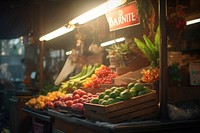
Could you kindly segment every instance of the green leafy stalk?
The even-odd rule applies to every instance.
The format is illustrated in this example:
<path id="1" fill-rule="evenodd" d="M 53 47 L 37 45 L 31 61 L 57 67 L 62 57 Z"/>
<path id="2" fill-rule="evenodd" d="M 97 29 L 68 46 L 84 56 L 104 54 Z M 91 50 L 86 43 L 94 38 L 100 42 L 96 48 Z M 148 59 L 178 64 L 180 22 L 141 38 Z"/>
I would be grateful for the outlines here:
<path id="1" fill-rule="evenodd" d="M 160 30 L 159 26 L 158 26 L 155 37 L 154 38 L 154 43 L 145 35 L 143 35 L 144 42 L 143 42 L 140 40 L 136 38 L 134 38 L 134 41 L 138 47 L 143 53 L 151 63 L 155 66 L 159 65 L 158 64 L 159 56 L 159 49 L 160 45 L 159 47 L 160 41 Z"/>
<path id="2" fill-rule="evenodd" d="M 153 59 L 153 57 L 150 50 L 145 44 L 146 43 L 144 43 L 140 40 L 136 38 L 134 38 L 134 40 L 139 49 L 142 51 L 149 61 L 152 61 Z"/>
<path id="3" fill-rule="evenodd" d="M 155 36 L 154 41 L 155 47 L 158 52 L 160 48 L 160 47 L 159 43 L 160 45 L 160 26 L 158 25 Z"/>

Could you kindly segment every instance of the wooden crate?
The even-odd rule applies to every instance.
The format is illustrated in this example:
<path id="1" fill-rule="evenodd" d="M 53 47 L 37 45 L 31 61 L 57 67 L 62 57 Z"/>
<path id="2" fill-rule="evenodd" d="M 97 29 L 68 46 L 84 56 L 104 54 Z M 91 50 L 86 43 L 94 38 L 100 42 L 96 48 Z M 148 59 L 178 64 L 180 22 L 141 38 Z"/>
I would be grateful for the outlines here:
<path id="1" fill-rule="evenodd" d="M 114 84 L 118 86 L 125 85 L 126 85 L 131 82 L 136 82 L 141 79 L 142 75 L 141 72 L 143 69 L 147 69 L 149 66 L 148 67 L 144 67 L 139 69 L 135 71 L 130 71 L 122 75 L 118 76 L 115 78 L 114 79 Z"/>
<path id="2" fill-rule="evenodd" d="M 154 118 L 157 116 L 158 112 L 158 102 L 157 98 L 156 93 L 153 89 L 150 93 L 135 97 L 129 100 L 124 101 L 109 105 L 104 106 L 95 104 L 87 103 L 84 104 L 85 111 L 85 115 L 87 118 L 102 121 L 104 121 L 112 123 L 116 123 L 121 122 L 128 120 L 139 119 Z"/>

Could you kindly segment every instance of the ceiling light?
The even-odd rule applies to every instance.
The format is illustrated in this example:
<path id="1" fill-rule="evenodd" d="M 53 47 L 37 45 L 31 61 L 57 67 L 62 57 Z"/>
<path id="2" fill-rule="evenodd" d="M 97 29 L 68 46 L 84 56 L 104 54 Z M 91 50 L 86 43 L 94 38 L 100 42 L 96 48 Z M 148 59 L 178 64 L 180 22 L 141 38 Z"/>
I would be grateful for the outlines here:
<path id="1" fill-rule="evenodd" d="M 68 27 L 64 26 L 54 31 L 43 36 L 38 40 L 43 41 L 48 41 L 62 35 L 67 33 L 75 29 L 75 26 L 73 25 L 79 24 L 83 24 L 96 18 L 117 7 L 125 3 L 128 0 L 110 0 L 93 9 L 81 15 L 70 21 Z"/>
<path id="2" fill-rule="evenodd" d="M 186 25 L 191 25 L 192 24 L 199 23 L 200 22 L 200 18 L 198 18 L 196 19 L 190 20 L 186 22 Z"/>
<path id="3" fill-rule="evenodd" d="M 100 16 L 113 9 L 125 3 L 128 0 L 110 0 L 106 2 L 97 7 L 96 7 L 77 17 L 70 21 L 69 24 L 83 24 L 92 20 Z"/>
<path id="4" fill-rule="evenodd" d="M 75 28 L 76 27 L 71 25 L 69 26 L 64 26 L 58 29 L 47 34 L 43 36 L 38 40 L 42 41 L 48 41 L 62 35 L 74 30 Z"/>
<path id="5" fill-rule="evenodd" d="M 73 51 L 68 51 L 67 50 L 66 55 L 70 55 L 72 52 Z"/>
<path id="6" fill-rule="evenodd" d="M 117 42 L 121 42 L 125 40 L 125 39 L 126 38 L 122 37 L 120 38 L 106 42 L 100 44 L 100 46 L 104 47 L 115 43 Z"/>

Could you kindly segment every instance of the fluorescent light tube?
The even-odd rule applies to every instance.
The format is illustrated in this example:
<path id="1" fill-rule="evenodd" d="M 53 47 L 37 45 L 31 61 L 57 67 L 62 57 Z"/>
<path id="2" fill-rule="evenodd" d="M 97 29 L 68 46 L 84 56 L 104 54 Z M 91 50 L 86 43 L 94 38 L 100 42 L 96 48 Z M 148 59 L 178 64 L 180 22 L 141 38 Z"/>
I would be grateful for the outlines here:
<path id="1" fill-rule="evenodd" d="M 47 34 L 43 36 L 38 40 L 43 41 L 48 41 L 62 35 L 67 33 L 75 29 L 75 26 L 71 26 L 67 27 L 64 26 L 60 28 Z"/>
<path id="2" fill-rule="evenodd" d="M 106 42 L 100 44 L 100 46 L 104 47 L 115 43 L 117 42 L 121 42 L 125 40 L 125 39 L 126 38 L 122 37 L 120 38 Z"/>
<path id="3" fill-rule="evenodd" d="M 117 7 L 125 3 L 128 0 L 110 0 L 93 9 L 77 17 L 69 22 L 70 27 L 66 27 L 64 26 L 50 33 L 43 36 L 38 40 L 42 41 L 48 41 L 62 35 L 67 33 L 75 29 L 75 26 L 73 25 L 79 24 L 83 24 L 96 18 Z"/>
<path id="4" fill-rule="evenodd" d="M 125 3 L 128 0 L 110 0 L 102 4 L 97 7 L 92 9 L 85 13 L 75 18 L 68 23 L 70 24 L 83 24 L 92 20 L 100 16 L 113 9 Z"/>
<path id="5" fill-rule="evenodd" d="M 67 50 L 66 55 L 70 55 L 72 52 L 73 51 L 68 51 Z"/>
<path id="6" fill-rule="evenodd" d="M 190 20 L 186 22 L 186 25 L 191 25 L 192 24 L 199 23 L 200 22 L 200 18 L 198 18 L 196 19 Z"/>

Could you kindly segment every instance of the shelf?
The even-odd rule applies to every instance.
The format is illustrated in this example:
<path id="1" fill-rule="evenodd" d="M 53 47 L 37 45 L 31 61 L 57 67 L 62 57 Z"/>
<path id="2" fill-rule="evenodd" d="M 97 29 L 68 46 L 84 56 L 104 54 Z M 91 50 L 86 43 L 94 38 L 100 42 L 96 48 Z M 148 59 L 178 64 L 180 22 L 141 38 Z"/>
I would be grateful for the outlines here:
<path id="1" fill-rule="evenodd" d="M 200 86 L 181 86 L 179 87 L 168 87 L 168 99 L 169 103 L 180 102 L 185 101 L 196 100 L 200 100 Z"/>
<path id="2" fill-rule="evenodd" d="M 193 52 L 198 53 L 200 52 L 200 48 L 188 49 L 178 49 L 172 48 L 168 48 L 168 51 L 172 52 L 176 52 L 189 53 Z"/>
<path id="3" fill-rule="evenodd" d="M 181 50 L 182 53 L 186 53 L 191 52 L 199 53 L 200 52 L 200 48 L 195 48 L 197 49 L 185 49 Z"/>

